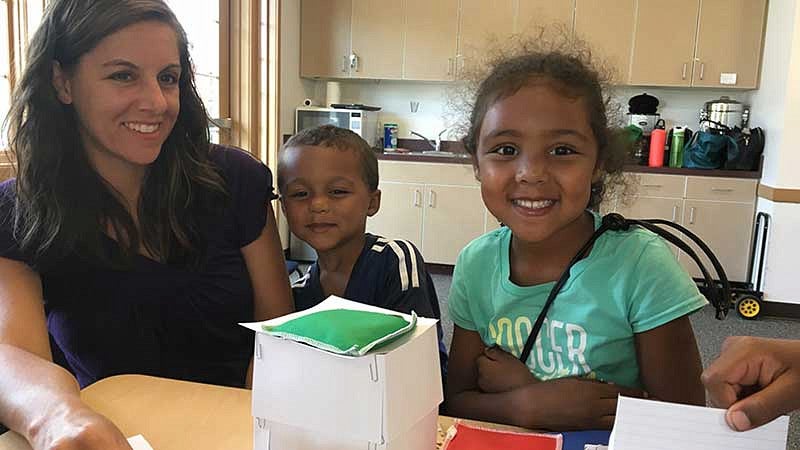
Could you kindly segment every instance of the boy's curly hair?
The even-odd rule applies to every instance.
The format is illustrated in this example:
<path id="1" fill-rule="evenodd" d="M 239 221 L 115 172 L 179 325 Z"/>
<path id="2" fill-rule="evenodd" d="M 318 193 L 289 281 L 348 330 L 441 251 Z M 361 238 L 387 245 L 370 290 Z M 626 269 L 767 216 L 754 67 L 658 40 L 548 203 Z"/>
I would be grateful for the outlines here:
<path id="1" fill-rule="evenodd" d="M 548 82 L 563 95 L 572 98 L 583 98 L 587 106 L 590 125 L 598 145 L 598 166 L 600 170 L 600 178 L 592 184 L 588 207 L 594 209 L 598 207 L 607 192 L 628 194 L 630 183 L 622 171 L 632 145 L 622 130 L 620 105 L 612 101 L 607 91 L 614 77 L 604 62 L 598 59 L 585 42 L 573 36 L 564 28 L 549 28 L 541 27 L 535 36 L 513 35 L 509 41 L 494 40 L 489 47 L 498 47 L 486 53 L 492 56 L 476 65 L 467 73 L 451 98 L 451 109 L 461 113 L 462 118 L 469 115 L 469 122 L 461 124 L 462 143 L 473 158 L 473 164 L 477 164 L 476 152 L 479 134 L 485 114 L 496 102 L 512 95 L 522 88 L 533 83 Z"/>

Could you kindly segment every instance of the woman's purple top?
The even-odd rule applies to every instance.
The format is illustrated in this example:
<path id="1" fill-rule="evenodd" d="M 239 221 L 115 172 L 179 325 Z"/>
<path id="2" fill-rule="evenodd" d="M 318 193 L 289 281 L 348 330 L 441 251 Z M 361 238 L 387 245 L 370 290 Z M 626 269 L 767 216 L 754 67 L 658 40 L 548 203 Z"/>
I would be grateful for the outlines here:
<path id="1" fill-rule="evenodd" d="M 201 267 L 193 269 L 160 263 L 140 255 L 136 257 L 132 268 L 124 271 L 99 267 L 72 255 L 55 269 L 40 273 L 48 327 L 55 359 L 73 372 L 82 387 L 108 376 L 130 373 L 144 374 L 230 386 L 243 386 L 253 347 L 252 332 L 236 324 L 253 320 L 253 291 L 241 248 L 258 238 L 265 226 L 268 202 L 274 198 L 271 173 L 267 167 L 242 150 L 213 145 L 210 159 L 219 166 L 231 199 L 229 208 L 217 217 L 208 218 L 201 226 L 207 233 L 208 247 Z M 13 179 L 0 184 L 0 256 L 29 263 L 30 259 L 20 252 L 12 232 L 15 184 Z M 109 238 L 107 244 L 111 252 L 118 248 L 116 242 Z"/>

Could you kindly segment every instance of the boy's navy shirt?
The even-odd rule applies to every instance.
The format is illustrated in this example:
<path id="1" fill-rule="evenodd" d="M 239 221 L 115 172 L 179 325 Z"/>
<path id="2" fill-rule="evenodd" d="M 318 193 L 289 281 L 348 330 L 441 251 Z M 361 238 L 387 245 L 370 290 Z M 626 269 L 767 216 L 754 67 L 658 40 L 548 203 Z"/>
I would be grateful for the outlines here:
<path id="1" fill-rule="evenodd" d="M 422 255 L 411 242 L 400 240 L 390 240 L 366 232 L 364 246 L 353 268 L 344 293 L 345 299 L 409 314 L 412 310 L 419 316 L 442 320 L 437 296 L 432 279 L 426 269 Z M 305 275 L 293 284 L 292 288 L 296 310 L 300 311 L 315 306 L 326 298 L 320 282 L 319 264 L 315 262 L 308 269 Z M 441 323 L 437 323 L 437 332 L 439 340 L 439 352 L 443 380 L 446 376 L 447 354 L 444 344 Z"/>

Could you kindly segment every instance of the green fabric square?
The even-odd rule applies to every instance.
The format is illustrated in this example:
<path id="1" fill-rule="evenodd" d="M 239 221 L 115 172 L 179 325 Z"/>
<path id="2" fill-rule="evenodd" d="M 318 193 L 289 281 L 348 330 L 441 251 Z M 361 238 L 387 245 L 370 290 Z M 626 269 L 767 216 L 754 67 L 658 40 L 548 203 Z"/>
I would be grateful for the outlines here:
<path id="1" fill-rule="evenodd" d="M 271 335 L 304 343 L 333 353 L 354 356 L 362 356 L 371 350 L 386 344 L 412 331 L 416 327 L 417 317 L 413 311 L 411 323 L 401 316 L 360 310 L 331 309 L 305 315 L 276 326 L 262 326 L 263 331 Z"/>

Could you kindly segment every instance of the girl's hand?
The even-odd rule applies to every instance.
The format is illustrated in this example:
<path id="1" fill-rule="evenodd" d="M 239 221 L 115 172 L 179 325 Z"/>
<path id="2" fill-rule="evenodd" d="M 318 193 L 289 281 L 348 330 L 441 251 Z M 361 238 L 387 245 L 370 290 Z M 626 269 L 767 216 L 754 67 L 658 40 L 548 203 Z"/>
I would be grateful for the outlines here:
<path id="1" fill-rule="evenodd" d="M 82 403 L 71 405 L 62 405 L 41 423 L 34 425 L 29 434 L 30 443 L 34 450 L 132 450 L 126 439 L 118 428 L 108 419 L 92 410 Z"/>
<path id="2" fill-rule="evenodd" d="M 515 411 L 518 411 L 524 422 L 515 424 L 529 428 L 553 430 L 559 431 L 587 429 L 611 429 L 615 418 L 618 394 L 633 397 L 647 397 L 642 390 L 581 378 L 563 378 L 526 386 L 520 389 L 520 395 L 515 396 Z"/>
<path id="3" fill-rule="evenodd" d="M 764 424 L 779 416 L 800 408 L 800 341 L 783 340 L 748 337 L 729 337 L 724 342 L 720 356 L 703 372 L 702 380 L 706 387 L 712 404 L 718 407 L 727 408 L 726 421 L 733 430 L 745 431 Z"/>
<path id="4" fill-rule="evenodd" d="M 507 392 L 538 381 L 533 375 L 528 367 L 517 358 L 507 352 L 496 346 L 485 348 L 482 354 L 476 359 L 476 363 L 478 371 L 478 386 L 480 390 L 486 393 L 498 393 Z"/>

